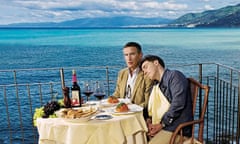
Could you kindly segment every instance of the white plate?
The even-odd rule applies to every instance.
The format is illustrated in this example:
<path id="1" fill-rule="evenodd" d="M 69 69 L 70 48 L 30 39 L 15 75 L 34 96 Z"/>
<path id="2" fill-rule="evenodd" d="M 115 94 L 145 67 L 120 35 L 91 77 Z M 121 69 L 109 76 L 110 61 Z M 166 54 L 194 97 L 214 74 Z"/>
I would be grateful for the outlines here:
<path id="1" fill-rule="evenodd" d="M 114 113 L 112 114 L 119 115 L 124 115 L 136 113 L 134 111 L 130 111 L 130 110 L 126 112 L 118 112 L 114 110 Z"/>
<path id="2" fill-rule="evenodd" d="M 118 98 L 119 102 L 117 103 L 110 103 L 109 104 L 108 99 L 104 99 L 101 101 L 101 105 L 107 107 L 115 106 L 120 103 L 122 102 L 127 104 L 131 104 L 131 103 L 130 99 Z"/>
<path id="3" fill-rule="evenodd" d="M 99 115 L 95 116 L 95 119 L 100 120 L 106 120 L 114 118 L 110 115 L 104 115 L 106 114 L 102 115 Z"/>
<path id="4" fill-rule="evenodd" d="M 89 111 L 91 108 L 94 112 L 95 111 L 97 110 L 97 106 L 93 106 L 89 105 L 91 106 L 78 107 L 74 107 L 71 109 L 76 110 L 82 110 L 84 112 Z"/>
<path id="5" fill-rule="evenodd" d="M 127 114 L 131 114 L 137 112 L 139 112 L 143 110 L 143 107 L 139 106 L 135 104 L 128 104 L 129 111 L 127 112 L 118 112 L 114 109 L 116 109 L 116 107 L 112 107 L 107 109 L 104 109 L 105 111 L 110 113 L 113 114 L 120 115 Z"/>
<path id="6" fill-rule="evenodd" d="M 128 107 L 129 108 L 131 112 L 138 112 L 143 111 L 143 107 L 140 106 L 135 104 L 129 104 Z"/>
<path id="7" fill-rule="evenodd" d="M 98 105 L 99 103 L 99 101 L 88 101 L 84 104 L 88 106 L 89 105 Z"/>
<path id="8" fill-rule="evenodd" d="M 87 107 L 75 107 L 71 109 L 77 110 L 80 109 L 86 112 L 90 112 L 89 111 L 91 108 L 94 112 L 90 115 L 85 117 L 75 118 L 65 118 L 64 114 L 63 113 L 64 110 L 67 110 L 65 109 L 60 109 L 60 110 L 55 112 L 55 113 L 57 116 L 57 117 L 61 118 L 65 121 L 69 122 L 73 122 L 77 123 L 82 122 L 87 122 L 92 116 L 96 115 L 97 111 L 97 107 L 91 106 Z"/>
<path id="9" fill-rule="evenodd" d="M 76 123 L 80 123 L 89 121 L 92 116 L 91 114 L 91 116 L 78 118 L 73 119 L 69 118 L 63 118 L 64 121 L 69 122 Z"/>
<path id="10" fill-rule="evenodd" d="M 101 101 L 101 105 L 104 107 L 110 107 L 115 106 L 119 103 L 110 103 L 109 104 L 108 99 L 104 99 Z"/>
<path id="11" fill-rule="evenodd" d="M 131 100 L 127 98 L 120 98 L 119 101 L 127 104 L 131 104 Z"/>

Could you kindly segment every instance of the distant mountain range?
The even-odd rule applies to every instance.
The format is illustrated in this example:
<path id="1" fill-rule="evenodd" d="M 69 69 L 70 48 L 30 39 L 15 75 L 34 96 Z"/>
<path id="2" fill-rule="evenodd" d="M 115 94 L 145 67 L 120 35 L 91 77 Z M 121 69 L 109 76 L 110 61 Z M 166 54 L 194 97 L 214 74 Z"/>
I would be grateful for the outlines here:
<path id="1" fill-rule="evenodd" d="M 47 28 L 107 28 L 118 28 L 131 27 L 135 28 L 142 27 L 236 27 L 240 28 L 240 4 L 237 5 L 224 7 L 216 10 L 205 11 L 201 13 L 189 13 L 182 16 L 176 19 L 158 18 L 160 17 L 154 18 L 148 18 L 130 17 L 126 16 L 118 17 L 112 17 L 90 18 L 84 18 L 67 21 L 56 23 L 51 22 L 47 23 L 18 23 L 6 25 L 0 25 L 0 28 L 32 28 L 36 27 Z"/>
<path id="2" fill-rule="evenodd" d="M 240 4 L 239 4 L 235 6 L 229 6 L 225 7 L 215 10 L 205 11 L 201 13 L 189 13 L 184 15 L 168 24 L 168 26 L 173 27 L 240 27 Z"/>
<path id="3" fill-rule="evenodd" d="M 49 28 L 53 27 L 58 28 L 102 28 L 106 27 L 110 28 L 125 27 L 144 27 L 159 26 L 166 25 L 166 24 L 171 22 L 172 21 L 171 19 L 163 18 L 143 18 L 133 17 L 124 16 L 120 17 L 111 17 L 91 18 L 84 18 L 67 21 L 62 22 L 58 23 L 18 23 L 6 25 L 0 25 L 0 27 L 22 27 L 20 28 L 29 27 L 42 27 Z"/>

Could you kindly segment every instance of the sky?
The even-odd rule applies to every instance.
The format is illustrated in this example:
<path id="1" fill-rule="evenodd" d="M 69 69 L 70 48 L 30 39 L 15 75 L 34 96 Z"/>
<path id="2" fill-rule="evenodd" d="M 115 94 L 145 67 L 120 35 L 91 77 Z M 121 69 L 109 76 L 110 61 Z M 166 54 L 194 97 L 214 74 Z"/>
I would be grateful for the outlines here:
<path id="1" fill-rule="evenodd" d="M 208 10 L 218 9 L 230 5 L 235 5 L 240 3 L 239 0 L 0 0 L 0 24 L 21 23 L 53 22 L 58 22 L 82 18 L 106 17 L 121 16 L 129 16 L 149 18 L 153 17 L 157 17 L 173 19 L 177 18 L 187 13 L 195 13 L 202 12 Z"/>

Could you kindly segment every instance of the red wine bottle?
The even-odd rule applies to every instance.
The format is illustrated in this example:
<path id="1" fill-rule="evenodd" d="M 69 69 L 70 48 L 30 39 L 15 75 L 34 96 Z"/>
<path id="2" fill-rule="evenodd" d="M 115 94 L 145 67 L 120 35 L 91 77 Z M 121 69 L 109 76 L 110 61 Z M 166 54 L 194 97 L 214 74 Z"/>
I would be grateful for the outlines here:
<path id="1" fill-rule="evenodd" d="M 75 107 L 81 107 L 81 92 L 80 87 L 77 82 L 77 77 L 76 72 L 74 69 L 72 72 L 72 83 L 71 90 L 72 98 L 71 96 L 72 100 L 72 106 Z"/>

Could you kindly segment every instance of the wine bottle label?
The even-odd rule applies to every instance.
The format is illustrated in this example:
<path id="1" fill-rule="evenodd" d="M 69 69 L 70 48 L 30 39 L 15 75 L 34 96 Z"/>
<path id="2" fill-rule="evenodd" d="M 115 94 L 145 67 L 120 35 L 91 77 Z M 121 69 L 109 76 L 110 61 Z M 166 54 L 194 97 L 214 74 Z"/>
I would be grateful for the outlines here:
<path id="1" fill-rule="evenodd" d="M 80 105 L 79 92 L 78 90 L 73 90 L 72 93 L 72 106 L 79 106 Z"/>

